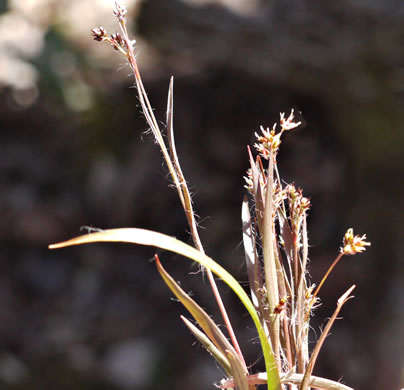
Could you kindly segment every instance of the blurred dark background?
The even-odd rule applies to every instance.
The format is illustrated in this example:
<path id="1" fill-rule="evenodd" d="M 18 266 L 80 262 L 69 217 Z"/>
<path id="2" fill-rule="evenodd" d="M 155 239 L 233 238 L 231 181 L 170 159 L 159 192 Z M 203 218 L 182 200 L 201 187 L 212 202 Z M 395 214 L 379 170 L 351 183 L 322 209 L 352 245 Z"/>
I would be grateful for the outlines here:
<path id="1" fill-rule="evenodd" d="M 142 2 L 128 1 L 130 26 L 137 39 L 136 51 L 146 87 L 158 118 L 164 121 L 169 77 L 175 74 L 174 107 L 177 148 L 184 171 L 192 189 L 206 252 L 219 261 L 241 281 L 246 281 L 241 242 L 240 211 L 247 160 L 246 145 L 254 143 L 253 133 L 278 121 L 279 113 L 295 108 L 301 110 L 308 126 L 286 136 L 281 148 L 279 167 L 285 180 L 303 188 L 313 204 L 309 219 L 311 278 L 317 284 L 337 253 L 345 230 L 352 226 L 356 234 L 366 234 L 372 245 L 365 254 L 344 258 L 322 290 L 322 304 L 313 320 L 313 343 L 333 311 L 338 297 L 350 286 L 356 283 L 355 300 L 349 301 L 326 341 L 314 374 L 342 381 L 356 389 L 377 390 L 403 388 L 403 223 L 404 1 L 396 0 L 293 1 L 289 0 L 151 0 Z M 48 251 L 46 245 L 78 235 L 82 225 L 104 228 L 136 226 L 160 231 L 190 242 L 185 219 L 174 190 L 169 188 L 168 172 L 140 114 L 132 77 L 123 59 L 107 45 L 92 41 L 89 30 L 101 23 L 110 33 L 118 30 L 111 12 L 113 1 L 80 0 L 4 1 L 0 1 L 0 211 L 1 268 L 0 279 L 0 387 L 7 390 L 90 389 L 213 389 L 222 373 L 184 327 L 178 315 L 186 313 L 158 276 L 152 261 L 154 249 L 122 245 L 98 245 Z M 220 322 L 208 287 L 187 260 L 161 252 L 161 259 L 168 270 Z M 224 286 L 222 292 L 252 372 L 263 369 L 252 323 L 235 296 Z"/>

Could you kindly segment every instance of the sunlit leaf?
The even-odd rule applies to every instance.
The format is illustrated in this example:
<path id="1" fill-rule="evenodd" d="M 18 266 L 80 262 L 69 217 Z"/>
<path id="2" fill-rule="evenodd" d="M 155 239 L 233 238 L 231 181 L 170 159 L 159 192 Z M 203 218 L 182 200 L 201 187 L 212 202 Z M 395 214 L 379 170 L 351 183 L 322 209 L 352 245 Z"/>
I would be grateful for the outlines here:
<path id="1" fill-rule="evenodd" d="M 219 328 L 211 318 L 173 279 L 162 266 L 157 256 L 156 257 L 156 263 L 158 271 L 169 288 L 192 315 L 202 329 L 210 340 L 219 350 L 223 356 L 227 355 L 228 353 L 234 355 L 238 359 L 237 353 L 228 341 Z"/>
<path id="2" fill-rule="evenodd" d="M 185 324 L 192 333 L 197 339 L 206 349 L 214 358 L 225 370 L 228 375 L 232 375 L 231 372 L 231 366 L 228 360 L 211 341 L 204 333 L 183 316 L 181 318 Z"/>
<path id="3" fill-rule="evenodd" d="M 53 249 L 82 244 L 100 242 L 124 242 L 157 247 L 171 251 L 180 254 L 201 264 L 208 268 L 225 282 L 234 291 L 248 311 L 257 329 L 264 357 L 268 379 L 267 385 L 269 390 L 281 390 L 279 374 L 276 361 L 270 345 L 263 330 L 257 313 L 251 301 L 246 293 L 236 279 L 221 266 L 205 254 L 186 244 L 172 237 L 153 231 L 135 228 L 124 228 L 120 229 L 112 229 L 77 237 L 67 241 L 51 245 L 48 248 Z"/>

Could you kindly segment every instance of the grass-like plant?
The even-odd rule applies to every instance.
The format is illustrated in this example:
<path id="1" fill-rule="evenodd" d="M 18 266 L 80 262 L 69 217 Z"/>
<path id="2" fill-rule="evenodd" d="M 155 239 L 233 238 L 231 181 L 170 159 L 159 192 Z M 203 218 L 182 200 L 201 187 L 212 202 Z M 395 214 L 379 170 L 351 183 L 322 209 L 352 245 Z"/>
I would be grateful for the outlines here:
<path id="1" fill-rule="evenodd" d="M 312 375 L 318 355 L 331 327 L 355 286 L 350 287 L 338 300 L 336 309 L 328 321 L 313 350 L 309 351 L 308 340 L 310 315 L 319 301 L 318 293 L 332 269 L 344 255 L 352 255 L 364 251 L 370 243 L 365 241 L 366 237 L 354 235 L 352 229 L 348 229 L 343 239 L 343 244 L 336 258 L 317 287 L 308 280 L 308 243 L 306 217 L 310 204 L 309 199 L 303 196 L 302 190 L 291 184 L 284 186 L 277 165 L 277 155 L 283 134 L 292 130 L 301 124 L 295 121 L 293 110 L 288 117 L 280 115 L 279 130 L 275 124 L 272 129 L 262 127 L 254 146 L 257 152 L 256 158 L 248 148 L 249 166 L 245 179 L 247 192 L 242 204 L 242 230 L 250 292 L 250 297 L 235 278 L 218 263 L 205 254 L 199 235 L 190 193 L 180 165 L 175 146 L 173 127 L 173 78 L 169 84 L 166 124 L 166 140 L 163 136 L 144 88 L 134 53 L 134 42 L 128 36 L 125 17 L 126 9 L 117 2 L 113 12 L 117 19 L 122 32 L 109 35 L 102 26 L 91 30 L 95 40 L 108 42 L 126 58 L 133 72 L 139 99 L 144 115 L 156 142 L 160 148 L 181 202 L 189 227 L 194 247 L 167 235 L 152 231 L 136 228 L 104 230 L 84 235 L 61 243 L 50 245 L 51 249 L 94 242 L 128 242 L 136 244 L 153 246 L 177 253 L 200 264 L 207 276 L 225 324 L 226 332 L 222 331 L 214 321 L 173 279 L 164 269 L 157 255 L 155 257 L 157 268 L 164 281 L 193 317 L 198 326 L 181 316 L 186 326 L 224 369 L 226 376 L 218 387 L 242 390 L 252 390 L 265 383 L 268 390 L 293 389 L 305 390 L 310 388 L 347 390 L 351 388 L 338 382 Z M 266 371 L 261 373 L 252 373 L 246 363 L 216 284 L 214 274 L 224 281 L 234 292 L 243 304 L 254 322 L 260 340 Z"/>

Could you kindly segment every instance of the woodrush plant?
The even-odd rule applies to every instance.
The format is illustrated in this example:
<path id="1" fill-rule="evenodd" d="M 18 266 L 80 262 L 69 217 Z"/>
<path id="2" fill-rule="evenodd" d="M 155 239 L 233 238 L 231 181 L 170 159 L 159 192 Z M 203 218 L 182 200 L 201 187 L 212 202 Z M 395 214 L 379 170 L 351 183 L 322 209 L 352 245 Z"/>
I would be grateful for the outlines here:
<path id="1" fill-rule="evenodd" d="M 329 269 L 317 287 L 308 280 L 308 258 L 307 213 L 311 205 L 309 199 L 303 196 L 302 190 L 293 184 L 283 185 L 277 163 L 277 158 L 282 136 L 300 125 L 295 119 L 293 109 L 288 117 L 280 115 L 279 130 L 276 124 L 270 129 L 261 127 L 261 133 L 256 133 L 256 158 L 248 147 L 249 167 L 245 178 L 248 195 L 244 197 L 241 216 L 245 256 L 251 299 L 235 278 L 218 263 L 205 254 L 199 235 L 189 189 L 181 168 L 175 146 L 173 127 L 173 77 L 169 85 L 166 121 L 167 141 L 164 139 L 143 85 L 134 52 L 135 41 L 129 39 L 125 17 L 127 10 L 117 2 L 113 11 L 122 32 L 109 35 L 103 27 L 93 28 L 92 33 L 95 40 L 109 43 L 126 58 L 133 72 L 141 108 L 156 142 L 161 150 L 185 213 L 194 247 L 162 233 L 136 228 L 102 230 L 48 246 L 52 249 L 94 242 L 126 242 L 157 247 L 177 253 L 198 263 L 206 273 L 226 328 L 227 336 L 206 312 L 184 291 L 164 269 L 157 255 L 155 255 L 157 269 L 166 284 L 186 308 L 200 327 L 181 316 L 184 323 L 197 339 L 223 368 L 227 376 L 217 386 L 223 389 L 252 390 L 265 383 L 268 390 L 305 390 L 310 388 L 347 390 L 352 389 L 338 382 L 312 375 L 318 355 L 329 332 L 342 307 L 351 297 L 354 286 L 350 287 L 337 301 L 337 306 L 311 352 L 308 343 L 310 314 L 319 302 L 318 293 L 331 271 L 344 255 L 352 255 L 362 252 L 370 245 L 365 236 L 354 235 L 353 230 L 349 228 L 343 239 L 343 244 Z M 214 274 L 224 281 L 234 292 L 246 308 L 256 327 L 267 371 L 253 374 L 246 363 L 215 281 Z"/>

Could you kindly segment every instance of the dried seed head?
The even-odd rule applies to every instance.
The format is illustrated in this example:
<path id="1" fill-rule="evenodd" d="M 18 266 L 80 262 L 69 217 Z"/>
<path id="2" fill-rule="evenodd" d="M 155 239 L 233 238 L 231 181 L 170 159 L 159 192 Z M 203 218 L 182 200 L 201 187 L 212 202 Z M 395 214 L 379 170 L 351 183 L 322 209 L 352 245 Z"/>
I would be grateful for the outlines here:
<path id="1" fill-rule="evenodd" d="M 110 39 L 111 43 L 114 47 L 117 51 L 119 47 L 126 49 L 127 47 L 125 40 L 122 37 L 120 33 L 113 33 L 115 34 L 111 34 Z"/>
<path id="2" fill-rule="evenodd" d="M 305 197 L 302 197 L 300 203 L 300 209 L 303 211 L 305 211 L 309 209 L 311 205 L 311 204 L 309 199 Z"/>
<path id="3" fill-rule="evenodd" d="M 284 191 L 285 191 L 291 207 L 294 211 L 300 214 L 301 214 L 306 211 L 310 208 L 311 204 L 309 199 L 303 196 L 303 193 L 301 188 L 296 189 L 294 185 L 295 184 L 291 184 L 287 185 Z"/>
<path id="4" fill-rule="evenodd" d="M 285 187 L 285 191 L 289 200 L 289 202 L 293 205 L 302 194 L 301 195 L 301 190 L 295 188 L 294 184 L 289 184 Z"/>
<path id="5" fill-rule="evenodd" d="M 288 118 L 286 120 L 285 118 L 285 114 L 283 113 L 280 114 L 280 124 L 283 132 L 284 131 L 285 131 L 293 129 L 301 125 L 302 122 L 294 122 L 294 110 L 292 109 L 290 114 Z"/>
<path id="6" fill-rule="evenodd" d="M 371 246 L 370 242 L 366 242 L 365 239 L 366 239 L 366 235 L 358 236 L 360 235 L 354 235 L 353 233 L 353 229 L 351 228 L 347 230 L 343 239 L 343 246 L 339 251 L 345 255 L 353 255 L 357 253 L 360 253 L 366 250 L 365 246 Z"/>
<path id="7" fill-rule="evenodd" d="M 260 128 L 262 133 L 262 135 L 255 133 L 258 142 L 254 144 L 254 146 L 262 157 L 268 160 L 272 152 L 275 157 L 281 143 L 280 136 L 281 138 L 281 133 L 276 134 L 276 123 L 271 130 L 269 128 L 265 129 L 261 126 Z"/>
<path id="8" fill-rule="evenodd" d="M 291 130 L 301 125 L 302 122 L 294 122 L 294 110 L 292 109 L 290 114 L 288 118 L 285 118 L 285 113 L 280 113 L 280 125 L 281 129 L 279 133 L 276 134 L 276 125 L 275 123 L 271 131 L 268 127 L 266 131 L 262 126 L 260 127 L 262 135 L 255 133 L 258 142 L 254 146 L 258 151 L 263 158 L 269 160 L 271 153 L 273 154 L 274 159 L 276 159 L 276 155 L 278 151 L 281 141 L 281 137 L 284 131 Z"/>
<path id="9" fill-rule="evenodd" d="M 313 284 L 307 288 L 305 292 L 305 310 L 308 314 L 309 316 L 310 311 L 314 309 L 320 305 L 320 299 L 317 297 L 313 297 L 313 291 L 317 285 Z"/>
<path id="10" fill-rule="evenodd" d="M 115 7 L 113 10 L 113 14 L 120 20 L 124 18 L 127 13 L 127 10 L 125 6 L 121 4 L 117 1 L 115 3 Z"/>
<path id="11" fill-rule="evenodd" d="M 99 27 L 91 29 L 92 37 L 93 35 L 94 40 L 98 41 L 102 41 L 107 38 L 107 33 L 105 29 L 101 26 L 99 26 Z"/>
<path id="12" fill-rule="evenodd" d="M 310 200 L 303 196 L 302 188 L 297 188 L 292 184 L 288 184 L 283 191 L 283 192 L 288 200 L 289 216 L 291 226 L 295 233 L 299 232 L 306 213 L 311 205 Z"/>

